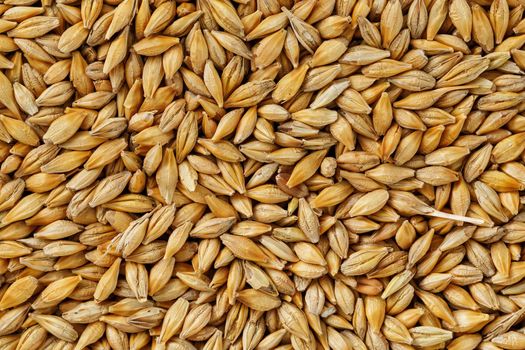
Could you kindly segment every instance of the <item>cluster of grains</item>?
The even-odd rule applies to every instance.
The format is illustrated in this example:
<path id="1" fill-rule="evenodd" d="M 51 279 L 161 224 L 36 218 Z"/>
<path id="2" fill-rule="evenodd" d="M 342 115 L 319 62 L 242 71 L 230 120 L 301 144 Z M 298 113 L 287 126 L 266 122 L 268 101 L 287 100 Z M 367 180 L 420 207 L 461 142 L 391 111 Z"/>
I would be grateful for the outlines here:
<path id="1" fill-rule="evenodd" d="M 0 350 L 44 349 L 293 350 L 525 349 L 525 196 L 525 96 L 525 1 L 519 0 L 195 0 L 2 0 L 0 10 Z"/>

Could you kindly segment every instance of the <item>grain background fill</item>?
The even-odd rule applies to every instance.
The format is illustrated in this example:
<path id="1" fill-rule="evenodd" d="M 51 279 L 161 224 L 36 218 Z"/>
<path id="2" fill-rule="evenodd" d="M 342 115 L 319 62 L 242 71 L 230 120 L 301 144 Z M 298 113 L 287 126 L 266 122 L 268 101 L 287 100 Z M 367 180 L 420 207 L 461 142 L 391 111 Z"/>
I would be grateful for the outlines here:
<path id="1" fill-rule="evenodd" d="M 525 0 L 0 0 L 0 350 L 440 350 L 525 350 Z"/>

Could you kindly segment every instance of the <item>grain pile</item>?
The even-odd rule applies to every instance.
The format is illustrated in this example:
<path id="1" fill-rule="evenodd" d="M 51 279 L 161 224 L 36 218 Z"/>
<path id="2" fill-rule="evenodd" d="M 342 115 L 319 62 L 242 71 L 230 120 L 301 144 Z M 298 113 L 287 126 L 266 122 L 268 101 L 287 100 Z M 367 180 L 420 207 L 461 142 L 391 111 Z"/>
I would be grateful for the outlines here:
<path id="1" fill-rule="evenodd" d="M 0 6 L 0 282 L 0 350 L 18 349 L 214 349 L 393 349 L 525 349 L 525 261 L 522 257 L 525 238 L 525 164 L 525 49 L 525 2 L 518 0 L 233 0 L 152 0 L 3 0 Z"/>

